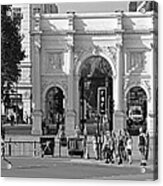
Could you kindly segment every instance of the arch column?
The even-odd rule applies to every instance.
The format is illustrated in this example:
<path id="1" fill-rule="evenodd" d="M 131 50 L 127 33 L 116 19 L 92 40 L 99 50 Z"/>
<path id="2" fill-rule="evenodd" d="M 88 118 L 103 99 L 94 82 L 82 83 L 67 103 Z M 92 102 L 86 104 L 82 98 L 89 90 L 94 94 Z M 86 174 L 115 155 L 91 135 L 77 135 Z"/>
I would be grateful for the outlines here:
<path id="1" fill-rule="evenodd" d="M 74 59 L 74 35 L 75 31 L 74 22 L 74 16 L 75 18 L 74 12 L 70 12 L 68 15 L 68 23 L 69 31 L 67 33 L 67 46 L 68 60 L 67 62 L 69 66 L 68 83 L 68 101 L 66 117 L 66 134 L 70 136 L 70 135 L 74 135 L 75 130 L 75 120 L 76 114 L 74 110 L 74 78 L 73 74 L 74 64 L 73 65 Z"/>
<path id="2" fill-rule="evenodd" d="M 75 126 L 75 127 L 79 126 L 80 120 L 79 115 L 80 117 L 79 111 L 80 113 L 80 99 L 79 84 L 80 76 L 77 76 L 77 74 L 74 78 L 74 90 L 75 94 L 74 97 L 75 103 L 74 101 L 75 105 L 75 109 L 76 117 L 75 123 L 76 121 Z"/>
<path id="3" fill-rule="evenodd" d="M 123 94 L 123 57 L 122 48 L 122 44 L 117 44 L 117 73 L 116 77 L 113 77 L 113 96 L 115 105 L 114 106 L 114 123 L 113 130 L 117 131 L 116 132 L 120 129 L 124 128 L 125 126 L 125 117 L 123 105 L 124 105 Z"/>
<path id="4" fill-rule="evenodd" d="M 147 129 L 151 136 L 154 136 L 156 132 L 156 105 L 157 107 L 156 103 L 156 99 L 157 95 L 156 96 L 157 84 L 157 78 L 156 65 L 157 61 L 156 52 L 156 47 L 155 43 L 152 43 L 151 46 L 151 63 L 150 61 L 151 65 L 151 69 L 150 71 L 151 77 L 151 81 L 150 85 L 151 85 L 150 89 L 151 93 L 151 97 L 149 101 L 148 102 L 148 107 L 147 124 Z"/>
<path id="5" fill-rule="evenodd" d="M 68 62 L 69 66 L 68 83 L 68 100 L 67 104 L 66 121 L 66 134 L 69 136 L 74 135 L 75 123 L 76 123 L 75 120 L 76 115 L 74 109 L 74 95 L 75 97 L 74 92 L 75 92 L 74 89 L 74 85 L 73 68 L 73 47 L 72 45 L 68 45 Z"/>
<path id="6" fill-rule="evenodd" d="M 38 12 L 35 16 L 35 29 L 32 34 L 33 36 L 33 47 L 32 52 L 33 50 L 32 57 L 32 64 L 33 68 L 32 69 L 33 77 L 32 81 L 33 87 L 32 92 L 33 112 L 33 116 L 32 133 L 34 135 L 41 135 L 42 133 L 42 119 L 41 102 L 41 92 L 40 69 L 40 57 L 41 43 L 41 39 L 40 22 L 40 15 Z"/>

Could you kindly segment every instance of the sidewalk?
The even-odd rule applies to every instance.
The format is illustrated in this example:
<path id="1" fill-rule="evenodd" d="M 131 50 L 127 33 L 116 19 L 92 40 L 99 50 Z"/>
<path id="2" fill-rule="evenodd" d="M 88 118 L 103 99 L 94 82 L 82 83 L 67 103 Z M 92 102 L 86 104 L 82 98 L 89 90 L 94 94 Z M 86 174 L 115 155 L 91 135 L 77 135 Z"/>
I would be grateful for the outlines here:
<path id="1" fill-rule="evenodd" d="M 28 166 L 28 167 L 33 166 L 50 166 L 56 162 L 69 163 L 74 164 L 78 164 L 93 165 L 109 167 L 130 168 L 141 168 L 139 160 L 133 160 L 133 162 L 131 165 L 126 162 L 122 163 L 124 164 L 118 165 L 116 161 L 114 164 L 107 164 L 106 165 L 105 160 L 85 159 L 82 159 L 78 157 L 57 157 L 51 158 L 53 157 L 45 156 L 44 158 L 36 157 L 12 157 L 8 158 L 14 165 L 18 166 L 18 165 L 22 167 L 25 166 L 25 167 Z M 148 161 L 146 168 L 147 169 L 151 171 L 154 171 L 154 166 L 152 161 Z M 3 169 L 4 165 L 3 161 L 1 158 L 1 163 Z"/>
<path id="2" fill-rule="evenodd" d="M 153 170 L 151 170 L 151 165 L 147 166 L 145 171 L 143 173 L 138 161 L 134 161 L 132 165 L 124 164 L 120 165 L 114 164 L 107 164 L 103 161 L 98 161 L 94 159 L 89 159 L 69 158 L 50 158 L 52 157 L 36 158 L 21 158 L 15 157 L 17 158 L 8 158 L 12 163 L 13 167 L 9 170 L 6 163 L 2 159 L 1 166 L 2 176 L 7 177 L 15 177 L 50 178 L 59 178 L 64 179 L 62 178 L 69 179 L 67 178 L 75 179 L 73 178 L 80 179 L 88 179 L 109 180 L 107 179 L 116 180 L 153 180 L 155 174 Z"/>
<path id="3" fill-rule="evenodd" d="M 141 167 L 140 165 L 140 161 L 138 160 L 133 160 L 133 163 L 130 165 L 129 163 L 125 162 L 123 164 L 119 165 L 118 164 L 116 161 L 114 164 L 107 164 L 106 165 L 105 160 L 101 160 L 89 159 L 71 159 L 70 161 L 74 163 L 85 164 L 91 164 L 104 166 L 117 167 L 135 167 L 139 168 Z M 154 170 L 154 166 L 152 161 L 148 161 L 146 168 L 152 170 L 152 171 Z"/>

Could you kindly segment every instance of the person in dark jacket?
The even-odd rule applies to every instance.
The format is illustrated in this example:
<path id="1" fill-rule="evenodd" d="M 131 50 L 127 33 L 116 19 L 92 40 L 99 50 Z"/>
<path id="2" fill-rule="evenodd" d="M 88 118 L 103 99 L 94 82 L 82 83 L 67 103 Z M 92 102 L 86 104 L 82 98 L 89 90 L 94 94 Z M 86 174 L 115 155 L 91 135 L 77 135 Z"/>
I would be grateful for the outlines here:
<path id="1" fill-rule="evenodd" d="M 118 155 L 119 159 L 118 163 L 119 165 L 123 163 L 123 160 L 125 148 L 125 140 L 121 130 L 119 132 L 118 139 L 117 144 L 118 142 Z"/>
<path id="2" fill-rule="evenodd" d="M 138 143 L 139 150 L 141 158 L 140 161 L 140 165 L 142 166 L 146 166 L 146 157 L 147 143 L 147 138 L 145 133 L 143 129 L 144 128 L 140 128 L 139 130 Z"/>
<path id="3" fill-rule="evenodd" d="M 5 140 L 5 131 L 2 131 L 1 134 L 1 154 L 2 162 L 3 160 L 6 164 L 7 169 L 11 169 L 12 168 L 12 164 L 5 156 L 5 145 L 6 147 Z"/>
<path id="4" fill-rule="evenodd" d="M 102 150 L 104 151 L 106 161 L 105 159 L 105 163 L 114 163 L 113 156 L 114 145 L 114 141 L 112 135 L 113 134 L 109 131 L 107 131 L 104 137 L 104 141 Z"/>

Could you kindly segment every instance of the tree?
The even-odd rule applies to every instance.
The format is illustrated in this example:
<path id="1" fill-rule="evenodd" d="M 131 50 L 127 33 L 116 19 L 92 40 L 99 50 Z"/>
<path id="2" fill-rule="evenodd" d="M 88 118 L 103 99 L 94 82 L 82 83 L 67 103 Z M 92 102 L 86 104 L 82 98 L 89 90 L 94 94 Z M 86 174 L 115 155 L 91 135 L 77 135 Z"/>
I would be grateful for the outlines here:
<path id="1" fill-rule="evenodd" d="M 23 38 L 20 33 L 20 27 L 21 17 L 14 17 L 8 14 L 12 12 L 12 10 L 11 5 L 2 5 L 1 8 L 1 95 L 2 101 L 4 98 L 4 94 L 12 90 L 13 85 L 18 82 L 18 80 L 21 71 L 19 67 L 20 66 L 20 62 L 25 56 L 25 51 L 22 50 L 22 46 L 21 43 Z"/>

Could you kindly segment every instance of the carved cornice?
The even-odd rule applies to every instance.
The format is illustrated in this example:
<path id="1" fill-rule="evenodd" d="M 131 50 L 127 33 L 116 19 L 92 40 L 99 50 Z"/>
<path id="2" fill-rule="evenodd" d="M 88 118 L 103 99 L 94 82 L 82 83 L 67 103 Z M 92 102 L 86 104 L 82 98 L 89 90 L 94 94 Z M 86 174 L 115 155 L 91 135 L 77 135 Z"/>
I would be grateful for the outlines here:
<path id="1" fill-rule="evenodd" d="M 40 31 L 40 17 L 41 19 L 40 13 L 36 13 L 34 17 L 35 20 L 34 25 L 34 30 L 36 31 Z"/>
<path id="2" fill-rule="evenodd" d="M 141 81 L 139 77 L 139 79 L 131 78 L 132 79 L 127 79 L 123 81 L 123 88 L 125 92 L 131 87 L 134 86 L 140 86 L 141 85 Z"/>
<path id="3" fill-rule="evenodd" d="M 142 29 L 128 30 L 126 29 L 124 33 L 124 34 L 128 35 L 126 34 L 149 34 L 153 33 L 157 35 L 159 33 L 154 29 Z"/>
<path id="4" fill-rule="evenodd" d="M 70 30 L 73 30 L 74 26 L 74 22 L 75 12 L 72 12 L 68 13 L 68 25 Z"/>
<path id="5" fill-rule="evenodd" d="M 68 83 L 66 79 L 62 79 L 58 78 L 54 79 L 49 79 L 45 77 L 46 78 L 42 78 L 41 87 L 41 94 L 44 92 L 47 87 L 57 86 L 62 87 L 65 91 L 67 95 L 68 89 Z"/>
<path id="6" fill-rule="evenodd" d="M 124 31 L 125 30 L 118 29 L 115 29 L 111 30 L 96 30 L 98 31 L 92 30 L 88 30 L 84 31 L 76 30 L 75 35 L 114 35 L 118 33 L 123 33 Z"/>
<path id="7" fill-rule="evenodd" d="M 155 41 L 151 43 L 150 42 L 150 46 L 151 50 L 157 50 L 158 48 L 158 43 L 159 42 Z"/>
<path id="8" fill-rule="evenodd" d="M 100 30 L 102 31 L 98 30 L 100 31 L 90 30 L 85 31 L 75 30 L 60 30 L 54 31 L 48 30 L 44 31 L 43 29 L 43 35 L 50 35 L 48 36 L 53 35 L 53 36 L 56 35 L 54 36 L 59 35 L 63 36 L 66 35 L 113 35 L 125 33 L 125 31 L 120 29 L 115 29 L 113 30 Z M 32 32 L 33 34 L 38 32 Z"/>
<path id="9" fill-rule="evenodd" d="M 34 45 L 35 49 L 40 49 L 41 47 L 41 39 L 40 35 L 35 35 L 34 40 Z"/>
<path id="10" fill-rule="evenodd" d="M 66 49 L 69 50 L 73 50 L 74 48 L 74 39 L 73 35 L 68 35 L 67 38 Z"/>
<path id="11" fill-rule="evenodd" d="M 86 46 L 85 47 L 83 46 L 77 46 L 75 49 L 74 55 L 74 59 L 75 63 L 76 63 L 81 60 L 84 56 L 86 56 L 91 53 L 92 53 L 93 49 L 93 46 L 88 46 L 90 47 Z"/>
<path id="12" fill-rule="evenodd" d="M 151 97 L 151 85 L 150 80 L 144 80 L 143 83 L 145 85 L 147 92 L 148 90 L 149 99 L 150 101 Z"/>
<path id="13" fill-rule="evenodd" d="M 117 62 L 116 64 L 117 60 L 117 48 L 113 46 L 105 46 L 102 48 L 102 52 L 106 54 L 105 55 L 109 57 L 113 63 L 115 67 L 115 70 L 116 68 Z"/>

